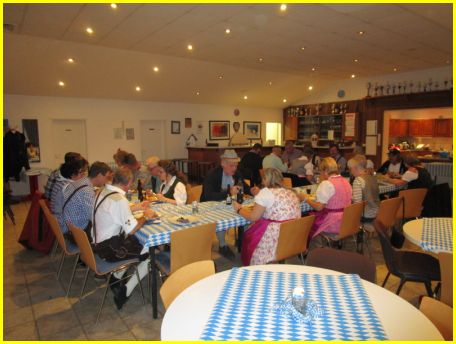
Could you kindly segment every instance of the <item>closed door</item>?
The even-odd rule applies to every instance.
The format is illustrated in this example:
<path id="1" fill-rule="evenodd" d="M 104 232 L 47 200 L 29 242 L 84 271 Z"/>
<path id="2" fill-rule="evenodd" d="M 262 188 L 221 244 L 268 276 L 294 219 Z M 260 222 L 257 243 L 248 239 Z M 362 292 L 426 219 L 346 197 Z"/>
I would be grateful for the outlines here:
<path id="1" fill-rule="evenodd" d="M 53 130 L 52 131 L 53 138 L 52 139 L 54 156 L 53 167 L 57 167 L 64 161 L 64 157 L 67 152 L 76 152 L 81 154 L 84 158 L 88 159 L 87 152 L 86 129 L 85 120 L 53 120 L 52 123 Z"/>
<path id="2" fill-rule="evenodd" d="M 159 157 L 163 159 L 165 156 L 164 145 L 165 147 L 164 130 L 164 121 L 140 121 L 141 131 L 141 157 L 143 161 L 149 157 L 154 155 Z"/>

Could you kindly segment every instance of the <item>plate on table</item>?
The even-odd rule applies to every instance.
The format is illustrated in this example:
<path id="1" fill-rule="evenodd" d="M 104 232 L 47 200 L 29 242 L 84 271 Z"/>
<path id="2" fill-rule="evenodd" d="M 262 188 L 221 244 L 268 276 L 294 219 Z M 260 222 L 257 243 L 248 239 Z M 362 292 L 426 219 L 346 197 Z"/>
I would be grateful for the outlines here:
<path id="1" fill-rule="evenodd" d="M 167 220 L 171 223 L 177 225 L 185 225 L 194 223 L 199 221 L 201 219 L 197 216 L 193 215 L 183 215 L 179 216 L 173 216 L 168 218 Z"/>
<path id="2" fill-rule="evenodd" d="M 133 212 L 133 217 L 134 215 L 135 219 L 139 219 L 143 217 L 144 217 L 144 211 L 142 210 L 137 211 Z"/>

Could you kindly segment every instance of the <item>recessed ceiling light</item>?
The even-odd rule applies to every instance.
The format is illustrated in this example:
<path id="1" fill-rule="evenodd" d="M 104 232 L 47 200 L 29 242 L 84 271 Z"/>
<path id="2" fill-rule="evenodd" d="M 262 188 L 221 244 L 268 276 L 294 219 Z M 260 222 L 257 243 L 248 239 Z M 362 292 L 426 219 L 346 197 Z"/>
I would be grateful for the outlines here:
<path id="1" fill-rule="evenodd" d="M 159 67 L 155 66 L 154 65 L 153 70 L 154 72 L 158 72 L 159 71 Z"/>
<path id="2" fill-rule="evenodd" d="M 280 12 L 281 11 L 283 12 L 287 10 L 287 5 L 285 4 L 281 4 L 280 8 Z"/>
<path id="3" fill-rule="evenodd" d="M 226 34 L 230 34 L 231 31 L 228 27 L 225 31 Z"/>
<path id="4" fill-rule="evenodd" d="M 355 78 L 356 76 L 357 75 L 353 74 L 352 73 L 351 78 Z"/>
<path id="5" fill-rule="evenodd" d="M 265 60 L 261 57 L 259 58 L 258 59 L 258 60 L 260 63 L 264 61 Z"/>
<path id="6" fill-rule="evenodd" d="M 86 30 L 87 33 L 91 35 L 91 33 L 92 35 L 94 31 L 93 30 L 91 27 L 87 27 Z"/>
<path id="7" fill-rule="evenodd" d="M 268 84 L 270 86 L 272 86 L 273 83 L 271 82 L 273 81 L 269 81 Z"/>
<path id="8" fill-rule="evenodd" d="M 309 86 L 308 87 L 309 92 L 310 91 L 313 90 L 313 86 L 311 85 Z"/>
<path id="9" fill-rule="evenodd" d="M 141 91 L 141 87 L 140 86 L 136 86 L 135 89 L 138 93 L 139 92 Z"/>
<path id="10" fill-rule="evenodd" d="M 67 62 L 72 63 L 74 63 L 74 59 L 73 58 L 69 58 L 68 57 Z"/>
<path id="11" fill-rule="evenodd" d="M 111 3 L 110 7 L 113 9 L 117 9 L 118 7 L 118 5 L 114 3 Z"/>
<path id="12" fill-rule="evenodd" d="M 300 49 L 303 51 L 306 49 L 303 45 Z"/>
<path id="13" fill-rule="evenodd" d="M 287 101 L 287 99 L 285 97 L 283 100 L 283 103 L 286 103 Z"/>
<path id="14" fill-rule="evenodd" d="M 198 92 L 197 90 L 196 95 L 199 96 L 200 94 L 199 90 Z"/>
<path id="15" fill-rule="evenodd" d="M 354 59 L 353 62 L 358 63 L 360 61 L 358 59 Z"/>
<path id="16" fill-rule="evenodd" d="M 316 67 L 312 67 L 314 68 L 311 69 L 313 72 L 316 71 Z"/>
<path id="17" fill-rule="evenodd" d="M 193 47 L 190 43 L 189 45 L 188 43 L 187 48 L 189 51 L 193 50 Z"/>
<path id="18" fill-rule="evenodd" d="M 248 99 L 248 96 L 246 95 L 244 95 L 243 99 L 246 100 Z"/>
<path id="19" fill-rule="evenodd" d="M 222 80 L 220 79 L 223 79 L 223 75 L 219 75 L 218 78 L 218 79 Z"/>
<path id="20" fill-rule="evenodd" d="M 358 31 L 358 35 L 364 35 L 365 33 L 365 31 Z"/>
<path id="21" fill-rule="evenodd" d="M 59 86 L 64 87 L 65 85 L 66 84 L 62 81 L 59 81 L 58 84 Z"/>
<path id="22" fill-rule="evenodd" d="M 396 66 L 394 69 L 393 67 L 393 71 L 396 72 L 397 70 Z"/>

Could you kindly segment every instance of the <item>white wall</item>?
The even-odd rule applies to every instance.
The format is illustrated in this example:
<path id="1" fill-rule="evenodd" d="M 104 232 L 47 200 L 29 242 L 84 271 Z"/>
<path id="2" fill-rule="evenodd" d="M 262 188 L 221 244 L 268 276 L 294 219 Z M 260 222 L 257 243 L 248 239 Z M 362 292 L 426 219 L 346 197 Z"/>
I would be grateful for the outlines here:
<path id="1" fill-rule="evenodd" d="M 422 70 L 404 73 L 397 72 L 393 74 L 383 75 L 377 77 L 365 78 L 360 77 L 353 79 L 347 79 L 336 82 L 330 87 L 321 90 L 315 89 L 307 95 L 299 101 L 294 103 L 295 105 L 304 104 L 322 103 L 349 100 L 361 99 L 367 96 L 367 82 L 372 83 L 371 96 L 374 94 L 373 86 L 376 82 L 380 85 L 385 85 L 388 81 L 390 84 L 407 81 L 407 83 L 413 80 L 415 89 L 420 81 L 422 84 L 432 78 L 434 82 L 438 80 L 440 89 L 444 87 L 443 81 L 452 79 L 452 66 L 445 67 Z M 345 90 L 345 98 L 338 98 L 336 93 L 340 90 Z M 399 91 L 396 88 L 396 93 Z"/>
<path id="2" fill-rule="evenodd" d="M 32 164 L 32 167 L 53 167 L 52 131 L 52 119 L 82 119 L 86 120 L 88 151 L 87 160 L 92 161 L 112 161 L 112 155 L 119 147 L 133 153 L 140 159 L 141 155 L 140 120 L 166 120 L 165 135 L 165 158 L 180 158 L 187 157 L 185 142 L 189 135 L 197 132 L 196 126 L 200 120 L 203 125 L 202 135 L 198 135 L 198 144 L 204 145 L 208 134 L 208 120 L 229 120 L 231 124 L 235 121 L 239 121 L 242 127 L 242 121 L 262 121 L 262 137 L 265 138 L 266 122 L 282 122 L 282 109 L 239 107 L 240 115 L 236 117 L 233 113 L 234 106 L 222 106 L 195 104 L 147 102 L 80 98 L 46 97 L 14 95 L 4 95 L 4 118 L 8 119 L 11 126 L 17 125 L 21 128 L 22 119 L 38 119 L 41 159 L 40 163 Z M 125 128 L 135 128 L 135 140 L 126 141 L 125 137 L 120 140 L 113 139 L 113 128 L 122 127 L 122 121 Z M 173 136 L 170 132 L 171 120 L 181 120 L 181 134 Z M 192 117 L 192 128 L 186 129 L 184 123 L 184 117 Z M 219 142 L 221 146 L 227 145 L 227 141 L 213 141 Z"/>

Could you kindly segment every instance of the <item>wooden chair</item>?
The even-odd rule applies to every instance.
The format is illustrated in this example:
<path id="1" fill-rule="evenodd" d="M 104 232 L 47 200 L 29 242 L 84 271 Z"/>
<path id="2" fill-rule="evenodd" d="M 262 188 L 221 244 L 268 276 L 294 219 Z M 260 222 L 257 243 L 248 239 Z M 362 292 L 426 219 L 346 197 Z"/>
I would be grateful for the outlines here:
<path id="1" fill-rule="evenodd" d="M 421 301 L 420 307 L 420 311 L 434 324 L 442 335 L 445 340 L 449 341 L 453 341 L 453 309 L 444 303 L 434 299 L 430 297 L 423 297 Z"/>
<path id="2" fill-rule="evenodd" d="M 202 185 L 197 185 L 192 187 L 188 185 L 187 186 L 187 204 L 191 204 L 194 200 L 195 201 L 199 202 L 202 192 Z"/>
<path id="3" fill-rule="evenodd" d="M 283 187 L 288 188 L 290 188 L 291 190 L 292 186 L 292 179 L 287 177 L 284 177 L 283 180 Z"/>
<path id="4" fill-rule="evenodd" d="M 165 309 L 166 310 L 178 295 L 190 286 L 202 279 L 208 276 L 215 274 L 215 268 L 213 260 L 206 260 L 192 263 L 184 266 L 174 272 L 163 284 L 160 290 L 160 295 L 162 299 Z"/>
<path id="5" fill-rule="evenodd" d="M 439 263 L 441 275 L 441 290 L 440 301 L 441 301 L 451 307 L 453 306 L 453 295 L 452 297 L 453 291 L 453 255 L 449 253 L 445 253 L 441 252 L 438 256 Z"/>
<path id="6" fill-rule="evenodd" d="M 216 229 L 216 223 L 211 223 L 171 232 L 171 241 L 170 239 L 171 248 L 170 252 L 160 252 L 156 257 L 157 265 L 162 276 L 166 276 L 170 275 L 181 267 L 197 261 L 207 260 L 211 260 L 212 244 L 212 239 Z"/>
<path id="7" fill-rule="evenodd" d="M 342 220 L 339 234 L 323 233 L 321 234 L 323 238 L 325 238 L 329 246 L 331 246 L 331 243 L 338 242 L 346 238 L 356 235 L 359 231 L 361 227 L 361 218 L 366 201 L 356 203 L 352 204 L 344 208 Z"/>
<path id="8" fill-rule="evenodd" d="M 57 218 L 53 215 L 48 207 L 46 202 L 44 199 L 40 199 L 39 202 L 41 208 L 57 240 L 58 244 L 61 248 L 62 252 L 58 268 L 57 277 L 59 280 L 65 258 L 66 257 L 74 256 L 75 260 L 66 295 L 68 296 L 69 294 L 74 277 L 79 259 L 80 253 L 79 247 L 72 243 L 64 237 L 63 233 L 60 228 Z"/>
<path id="9" fill-rule="evenodd" d="M 301 260 L 303 260 L 302 253 L 307 250 L 308 237 L 313 223 L 315 219 L 314 215 L 284 222 L 280 225 L 280 229 L 276 254 L 276 261 L 282 261 L 300 254 Z"/>
<path id="10" fill-rule="evenodd" d="M 403 201 L 396 214 L 396 218 L 400 219 L 404 222 L 405 219 L 413 218 L 417 218 L 421 216 L 423 205 L 422 205 L 428 189 L 420 188 L 422 189 L 415 189 L 401 190 L 399 193 L 399 197 L 403 197 Z"/>
<path id="11" fill-rule="evenodd" d="M 91 270 L 97 275 L 102 276 L 107 275 L 107 281 L 102 301 L 96 319 L 97 324 L 106 298 L 107 292 L 110 286 L 133 276 L 133 274 L 125 275 L 120 279 L 114 282 L 111 282 L 111 275 L 115 272 L 127 269 L 132 266 L 134 267 L 136 276 L 143 300 L 143 304 L 145 304 L 145 300 L 144 295 L 136 265 L 140 262 L 137 258 L 124 260 L 116 262 L 107 262 L 94 253 L 86 233 L 82 230 L 70 224 L 70 230 L 80 250 L 80 255 L 81 259 L 87 266 L 85 277 L 80 297 L 82 297 L 88 277 L 89 270 Z"/>

